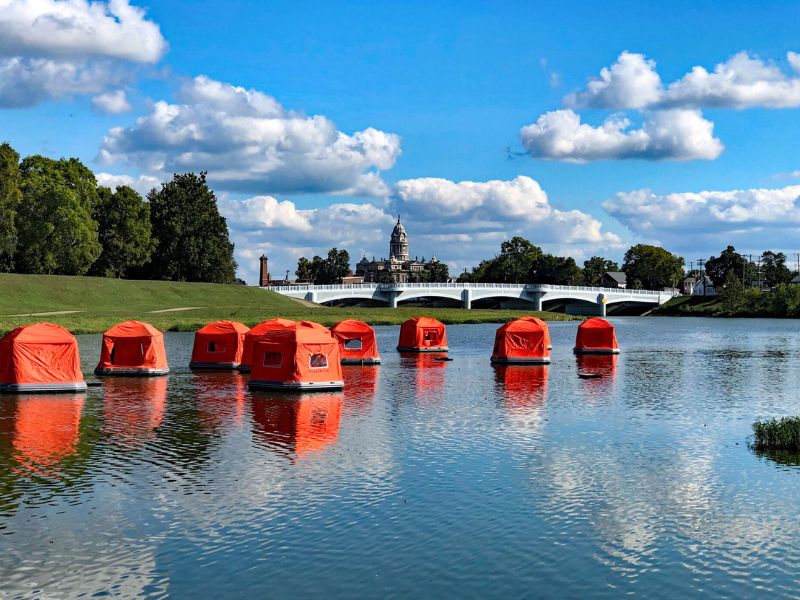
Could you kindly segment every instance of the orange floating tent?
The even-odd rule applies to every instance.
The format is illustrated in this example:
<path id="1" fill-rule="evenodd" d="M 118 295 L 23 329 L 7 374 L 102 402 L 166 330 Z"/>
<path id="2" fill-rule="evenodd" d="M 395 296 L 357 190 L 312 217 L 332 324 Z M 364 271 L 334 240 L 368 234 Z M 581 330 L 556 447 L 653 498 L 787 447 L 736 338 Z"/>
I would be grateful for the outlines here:
<path id="1" fill-rule="evenodd" d="M 87 387 L 82 375 L 77 341 L 71 333 L 62 327 L 48 323 L 37 323 L 16 328 L 0 339 L 0 392 L 18 393 L 23 392 L 66 392 L 85 391 Z"/>
<path id="2" fill-rule="evenodd" d="M 550 362 L 550 354 L 548 348 L 549 335 L 547 331 L 547 326 L 541 320 L 531 317 L 524 317 L 504 324 L 497 330 L 491 359 L 492 363 L 515 364 L 546 364 Z"/>
<path id="3" fill-rule="evenodd" d="M 615 329 L 613 325 L 604 319 L 598 318 L 590 318 L 581 323 L 578 327 L 574 352 L 580 354 L 618 354 L 619 350 L 615 334 Z"/>
<path id="4" fill-rule="evenodd" d="M 169 374 L 163 335 L 160 331 L 149 324 L 133 320 L 117 324 L 104 333 L 102 342 L 100 360 L 95 370 L 95 375 L 153 376 Z"/>
<path id="5" fill-rule="evenodd" d="M 241 362 L 245 336 L 249 329 L 242 324 L 234 321 L 222 320 L 205 325 L 195 333 L 194 343 L 189 368 L 196 369 L 229 370 L 238 368 Z"/>
<path id="6" fill-rule="evenodd" d="M 243 372 L 249 372 L 251 368 L 253 349 L 256 339 L 260 337 L 269 331 L 294 326 L 297 322 L 292 320 L 280 318 L 275 318 L 261 322 L 249 330 L 245 336 L 242 356 L 239 370 Z"/>
<path id="7" fill-rule="evenodd" d="M 380 364 L 381 360 L 378 351 L 374 329 L 364 322 L 356 320 L 344 320 L 334 325 L 330 330 L 334 337 L 338 340 L 342 364 L 358 364 L 373 365 Z"/>
<path id="8" fill-rule="evenodd" d="M 401 325 L 399 342 L 396 350 L 411 352 L 448 352 L 445 325 L 433 318 L 425 317 L 416 317 L 406 321 Z"/>
<path id="9" fill-rule="evenodd" d="M 297 459 L 307 458 L 312 454 L 318 452 L 335 443 L 338 437 L 342 405 L 342 395 L 324 394 L 308 394 L 295 399 L 254 397 L 252 403 L 253 419 L 256 424 L 255 430 L 270 448 L 292 452 Z"/>
<path id="10" fill-rule="evenodd" d="M 344 386 L 340 361 L 339 344 L 328 330 L 317 324 L 302 322 L 294 327 L 270 331 L 256 340 L 254 348 L 249 387 L 253 389 L 291 389 L 295 390 L 316 389 L 340 389 Z"/>

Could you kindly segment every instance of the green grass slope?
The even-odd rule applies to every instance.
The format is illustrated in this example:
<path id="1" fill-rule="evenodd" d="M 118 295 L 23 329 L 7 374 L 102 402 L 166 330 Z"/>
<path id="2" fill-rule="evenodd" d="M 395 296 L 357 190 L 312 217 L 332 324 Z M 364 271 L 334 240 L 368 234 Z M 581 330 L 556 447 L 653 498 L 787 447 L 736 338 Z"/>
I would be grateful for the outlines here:
<path id="1" fill-rule="evenodd" d="M 529 314 L 552 320 L 573 318 L 563 314 L 502 310 L 431 309 L 418 307 L 384 308 L 330 308 L 319 306 L 306 306 L 270 291 L 244 286 L 156 281 L 139 281 L 102 278 L 32 275 L 0 274 L 0 331 L 7 331 L 19 325 L 39 321 L 47 321 L 62 325 L 75 333 L 90 333 L 101 332 L 118 322 L 133 319 L 149 322 L 161 330 L 192 331 L 208 322 L 223 319 L 237 320 L 251 327 L 262 320 L 277 317 L 314 320 L 329 326 L 343 319 L 354 318 L 373 324 L 397 324 L 412 316 L 423 314 L 435 317 L 446 323 L 504 322 Z"/>

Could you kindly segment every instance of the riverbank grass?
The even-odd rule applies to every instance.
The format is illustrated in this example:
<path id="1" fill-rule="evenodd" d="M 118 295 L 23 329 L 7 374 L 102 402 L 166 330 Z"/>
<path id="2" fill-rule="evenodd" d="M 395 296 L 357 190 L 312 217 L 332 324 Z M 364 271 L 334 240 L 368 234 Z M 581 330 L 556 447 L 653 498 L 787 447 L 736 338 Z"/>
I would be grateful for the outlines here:
<path id="1" fill-rule="evenodd" d="M 526 315 L 538 316 L 544 320 L 567 320 L 579 318 L 557 313 L 510 310 L 492 310 L 403 306 L 397 309 L 352 307 L 336 308 L 304 304 L 270 291 L 248 286 L 160 281 L 140 281 L 103 278 L 7 274 L 0 274 L 0 332 L 6 332 L 17 326 L 38 321 L 47 321 L 62 325 L 74 333 L 99 333 L 124 320 L 134 319 L 148 322 L 163 331 L 193 331 L 211 321 L 226 319 L 239 321 L 250 327 L 264 320 L 277 317 L 299 320 L 313 320 L 329 326 L 343 319 L 358 319 L 373 325 L 394 325 L 414 316 L 424 315 L 434 317 L 447 324 L 505 322 Z"/>
<path id="2" fill-rule="evenodd" d="M 779 419 L 757 420 L 752 426 L 754 436 L 752 444 L 753 448 L 758 451 L 772 451 L 779 450 L 783 451 L 800 452 L 800 417 L 786 417 Z"/>

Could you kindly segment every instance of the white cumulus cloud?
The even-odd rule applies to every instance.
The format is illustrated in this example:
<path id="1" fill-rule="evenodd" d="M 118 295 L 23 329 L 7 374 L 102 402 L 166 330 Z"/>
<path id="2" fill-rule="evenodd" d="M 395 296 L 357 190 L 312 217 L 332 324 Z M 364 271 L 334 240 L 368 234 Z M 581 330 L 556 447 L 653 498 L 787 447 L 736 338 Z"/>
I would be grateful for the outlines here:
<path id="1" fill-rule="evenodd" d="M 111 188 L 112 190 L 119 186 L 127 186 L 134 189 L 144 196 L 153 188 L 158 188 L 161 182 L 158 178 L 146 175 L 142 175 L 135 177 L 125 174 L 120 175 L 101 172 L 95 174 L 98 185 Z"/>
<path id="2" fill-rule="evenodd" d="M 371 127 L 349 134 L 339 131 L 329 119 L 321 115 L 310 116 L 284 108 L 273 98 L 259 91 L 226 84 L 200 75 L 184 84 L 178 92 L 178 103 L 156 102 L 148 114 L 137 119 L 132 127 L 111 129 L 103 141 L 100 158 L 108 163 L 121 163 L 163 176 L 186 170 L 208 170 L 210 179 L 218 189 L 262 193 L 291 192 L 339 192 L 354 190 L 380 193 L 384 188 L 378 173 L 392 167 L 400 153 L 400 137 Z"/>
<path id="3" fill-rule="evenodd" d="M 16 107 L 31 106 L 46 100 L 57 100 L 77 95 L 100 94 L 131 78 L 137 65 L 156 63 L 166 51 L 166 43 L 157 24 L 147 19 L 143 10 L 130 5 L 128 0 L 111 0 L 107 2 L 88 2 L 84 0 L 0 0 L 0 107 Z"/>
<path id="4" fill-rule="evenodd" d="M 747 248 L 796 247 L 797 228 L 800 223 L 800 184 L 774 189 L 763 188 L 723 191 L 682 192 L 658 194 L 646 189 L 622 192 L 604 203 L 604 209 L 635 234 L 683 248 L 693 249 L 731 243 Z"/>
<path id="5" fill-rule="evenodd" d="M 640 109 L 659 102 L 663 90 L 660 77 L 655 69 L 655 62 L 638 53 L 622 52 L 615 63 L 610 67 L 604 67 L 597 78 L 590 79 L 584 91 L 571 94 L 564 99 L 567 106 L 580 107 L 592 107 L 621 109 L 625 108 Z"/>
<path id="6" fill-rule="evenodd" d="M 128 112 L 132 109 L 124 90 L 117 90 L 99 95 L 93 98 L 91 102 L 92 109 L 103 114 L 120 114 Z"/>
<path id="7" fill-rule="evenodd" d="M 569 109 L 547 112 L 535 122 L 522 128 L 520 132 L 521 142 L 531 156 L 538 158 L 566 160 L 576 162 L 607 159 L 685 160 L 702 159 L 715 159 L 722 151 L 724 147 L 720 140 L 713 136 L 713 123 L 705 119 L 699 111 L 674 109 L 648 112 L 641 128 L 631 130 L 629 120 L 618 115 L 610 116 L 598 127 L 581 122 L 580 115 Z"/>
<path id="8" fill-rule="evenodd" d="M 786 72 L 776 64 L 744 52 L 739 52 L 710 70 L 702 66 L 695 66 L 684 76 L 665 87 L 657 71 L 655 62 L 638 53 L 622 52 L 611 67 L 604 67 L 598 76 L 589 80 L 585 89 L 569 95 L 564 99 L 568 106 L 616 109 L 634 109 L 676 107 L 690 108 L 717 107 L 740 109 L 759 107 L 778 109 L 800 107 L 800 77 Z M 786 59 L 794 73 L 800 73 L 800 55 L 788 51 Z"/>
<path id="9" fill-rule="evenodd" d="M 157 24 L 147 19 L 143 10 L 130 5 L 128 0 L 111 0 L 107 2 L 89 2 L 85 0 L 0 0 L 0 53 L 8 56 L 31 55 L 67 58 L 87 58 L 100 56 L 144 63 L 154 63 L 162 57 L 166 49 L 166 43 Z"/>
<path id="10" fill-rule="evenodd" d="M 621 243 L 617 235 L 602 230 L 602 224 L 592 216 L 577 210 L 562 211 L 551 206 L 546 193 L 535 180 L 525 176 L 519 176 L 511 180 L 497 180 L 482 182 L 463 181 L 458 182 L 437 178 L 425 178 L 399 181 L 396 185 L 397 207 L 404 214 L 408 214 L 413 222 L 418 222 L 421 230 L 431 235 L 480 233 L 499 234 L 515 230 L 538 243 L 589 243 L 613 246 Z"/>

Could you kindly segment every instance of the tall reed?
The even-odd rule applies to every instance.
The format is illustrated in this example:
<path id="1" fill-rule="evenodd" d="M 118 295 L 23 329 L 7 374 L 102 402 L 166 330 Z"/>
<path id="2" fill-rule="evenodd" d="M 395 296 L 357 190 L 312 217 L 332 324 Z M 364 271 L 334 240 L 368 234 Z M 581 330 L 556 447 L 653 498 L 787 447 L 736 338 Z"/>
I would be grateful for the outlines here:
<path id="1" fill-rule="evenodd" d="M 752 445 L 755 450 L 781 450 L 800 451 L 800 417 L 784 417 L 780 419 L 759 420 L 753 423 L 752 427 L 754 436 Z"/>

